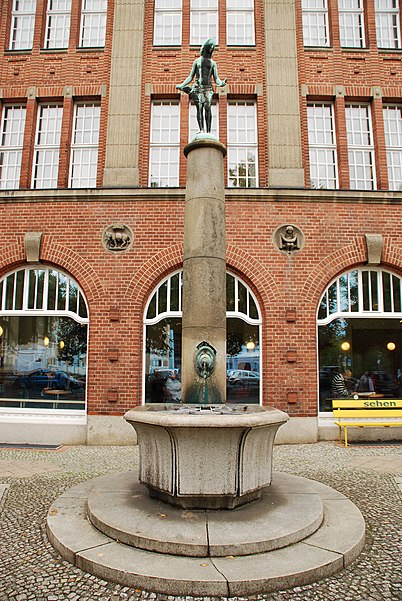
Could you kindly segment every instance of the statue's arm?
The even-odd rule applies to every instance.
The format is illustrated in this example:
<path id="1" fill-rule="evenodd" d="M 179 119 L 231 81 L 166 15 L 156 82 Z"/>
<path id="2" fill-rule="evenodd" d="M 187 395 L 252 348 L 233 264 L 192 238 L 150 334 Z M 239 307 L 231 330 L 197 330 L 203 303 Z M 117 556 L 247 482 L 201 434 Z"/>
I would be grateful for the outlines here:
<path id="1" fill-rule="evenodd" d="M 176 89 L 182 90 L 182 89 L 190 83 L 193 79 L 196 73 L 197 65 L 197 59 L 196 59 L 193 64 L 191 71 L 188 77 L 180 84 L 176 84 Z"/>
<path id="2" fill-rule="evenodd" d="M 227 79 L 225 78 L 224 80 L 220 80 L 219 75 L 218 77 L 217 65 L 215 61 L 213 61 L 212 74 L 216 84 L 218 87 L 222 87 L 226 85 Z"/>

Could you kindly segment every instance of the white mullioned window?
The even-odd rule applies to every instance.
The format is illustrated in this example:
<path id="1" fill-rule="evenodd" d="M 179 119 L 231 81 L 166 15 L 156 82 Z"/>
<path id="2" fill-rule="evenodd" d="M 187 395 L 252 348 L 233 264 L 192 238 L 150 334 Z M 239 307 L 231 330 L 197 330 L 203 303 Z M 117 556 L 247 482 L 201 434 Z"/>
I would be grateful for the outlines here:
<path id="1" fill-rule="evenodd" d="M 386 147 L 389 189 L 394 190 L 402 190 L 402 106 L 392 105 L 388 105 L 383 108 L 384 127 Z"/>
<path id="2" fill-rule="evenodd" d="M 38 111 L 38 115 L 35 144 L 34 152 L 33 175 L 32 187 L 36 189 L 51 188 L 57 188 L 60 142 L 62 118 L 62 106 L 56 105 L 40 104 Z"/>
<path id="3" fill-rule="evenodd" d="M 382 48 L 396 49 L 401 48 L 400 17 L 399 0 L 375 0 L 375 11 L 376 27 L 377 47 Z"/>
<path id="4" fill-rule="evenodd" d="M 363 0 L 339 0 L 338 2 L 340 37 L 340 42 L 342 47 L 348 47 L 361 48 L 365 47 L 364 22 L 364 13 Z"/>
<path id="5" fill-rule="evenodd" d="M 304 46 L 310 46 L 325 47 L 329 46 L 328 13 L 328 9 L 327 0 L 302 0 L 302 13 Z"/>
<path id="6" fill-rule="evenodd" d="M 36 414 L 65 413 L 78 415 L 85 410 L 88 332 L 89 318 L 87 304 L 83 293 L 75 280 L 68 275 L 51 267 L 33 265 L 11 272 L 0 279 L 0 341 L 2 352 L 2 368 L 0 372 L 0 406 L 2 411 L 10 414 L 29 411 Z"/>
<path id="7" fill-rule="evenodd" d="M 71 5 L 71 0 L 48 0 L 47 6 L 46 25 L 45 48 L 68 48 L 70 29 Z"/>
<path id="8" fill-rule="evenodd" d="M 151 108 L 150 162 L 149 167 L 149 185 L 152 187 L 173 187 L 178 186 L 179 180 L 180 134 L 180 107 L 178 102 L 170 101 L 153 101 Z"/>
<path id="9" fill-rule="evenodd" d="M 15 50 L 22 50 L 31 49 L 33 41 L 35 19 L 36 7 L 36 0 L 13 0 L 10 39 L 10 49 Z"/>
<path id="10" fill-rule="evenodd" d="M 157 46 L 165 46 L 175 45 L 180 46 L 182 41 L 182 0 L 155 0 L 154 25 L 154 38 L 153 43 Z"/>
<path id="11" fill-rule="evenodd" d="M 81 15 L 80 44 L 81 47 L 103 47 L 105 44 L 106 24 L 107 10 L 107 0 L 82 0 Z"/>
<path id="12" fill-rule="evenodd" d="M 337 188 L 337 164 L 336 141 L 332 103 L 312 103 L 307 106 L 310 171 L 311 185 L 314 188 Z"/>
<path id="13" fill-rule="evenodd" d="M 14 189 L 19 188 L 20 174 L 25 123 L 26 111 L 24 106 L 16 105 L 18 106 L 4 106 L 3 110 L 1 128 L 0 165 L 0 189 Z"/>
<path id="14" fill-rule="evenodd" d="M 254 0 L 227 0 L 226 5 L 227 39 L 227 45 L 235 45 L 246 46 L 255 45 L 254 9 Z"/>
<path id="15" fill-rule="evenodd" d="M 212 38 L 217 45 L 218 41 L 218 0 L 191 0 L 190 5 L 190 44 L 195 45 L 195 44 L 200 45 L 208 38 Z"/>
<path id="16" fill-rule="evenodd" d="M 77 103 L 74 108 L 74 124 L 71 150 L 69 187 L 74 188 L 91 188 L 96 187 L 96 182 L 98 159 L 98 150 L 100 123 L 100 105 L 96 103 Z"/>
<path id="17" fill-rule="evenodd" d="M 375 175 L 374 150 L 370 109 L 369 105 L 359 104 L 346 105 L 346 121 L 348 145 L 348 157 L 349 163 L 350 185 L 351 189 L 359 189 L 372 190 L 376 188 Z"/>
<path id="18" fill-rule="evenodd" d="M 237 101 L 228 103 L 228 111 L 227 115 L 228 123 L 227 131 L 228 147 L 228 185 L 231 187 L 238 187 L 242 188 L 255 187 L 258 185 L 258 148 L 256 103 L 249 101 Z"/>

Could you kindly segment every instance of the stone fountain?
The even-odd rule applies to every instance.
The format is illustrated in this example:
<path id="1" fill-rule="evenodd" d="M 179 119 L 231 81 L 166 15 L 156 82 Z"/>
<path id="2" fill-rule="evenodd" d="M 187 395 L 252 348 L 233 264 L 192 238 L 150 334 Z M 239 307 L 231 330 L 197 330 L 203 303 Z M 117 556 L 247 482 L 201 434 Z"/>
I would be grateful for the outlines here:
<path id="1" fill-rule="evenodd" d="M 217 85 L 225 85 L 218 77 L 210 43 L 206 50 L 195 62 L 191 73 L 198 83 L 188 89 L 189 77 L 179 86 L 197 103 L 206 72 L 207 82 L 196 113 L 201 130 L 206 123 L 206 130 L 183 149 L 187 159 L 187 176 L 184 239 L 182 394 L 185 403 L 178 405 L 152 404 L 135 408 L 126 413 L 125 418 L 137 431 L 140 459 L 139 473 L 130 471 L 97 478 L 66 491 L 51 507 L 48 515 L 47 530 L 50 541 L 64 557 L 82 569 L 101 577 L 127 585 L 173 595 L 252 595 L 311 582 L 337 571 L 355 559 L 364 545 L 364 521 L 358 509 L 343 495 L 322 484 L 287 474 L 272 474 L 273 443 L 278 428 L 288 420 L 287 414 L 272 407 L 226 404 L 226 325 L 225 198 L 223 160 L 227 149 L 210 134 L 210 115 L 208 111 L 209 85 L 211 73 Z"/>

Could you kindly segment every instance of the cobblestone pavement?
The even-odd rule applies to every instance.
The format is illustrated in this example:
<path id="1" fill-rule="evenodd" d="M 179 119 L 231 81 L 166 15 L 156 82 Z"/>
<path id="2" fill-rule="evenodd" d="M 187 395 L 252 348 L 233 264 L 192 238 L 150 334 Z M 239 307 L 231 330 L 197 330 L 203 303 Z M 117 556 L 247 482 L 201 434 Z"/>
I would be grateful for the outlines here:
<path id="1" fill-rule="evenodd" d="M 233 601 L 217 597 L 173 597 L 121 586 L 101 580 L 76 568 L 61 558 L 48 541 L 44 530 L 47 511 L 53 500 L 68 488 L 95 476 L 134 468 L 138 461 L 138 449 L 134 447 L 64 447 L 57 451 L 19 450 L 0 450 L 0 601 L 141 601 L 145 600 L 166 601 Z M 369 601 L 402 600 L 402 446 L 369 446 L 355 445 L 345 449 L 332 441 L 309 445 L 277 446 L 274 450 L 274 470 L 311 478 L 333 487 L 350 498 L 361 510 L 366 521 L 367 543 L 359 558 L 349 567 L 335 575 L 315 583 L 252 598 L 270 601 Z M 236 601 L 248 601 L 238 597 Z"/>

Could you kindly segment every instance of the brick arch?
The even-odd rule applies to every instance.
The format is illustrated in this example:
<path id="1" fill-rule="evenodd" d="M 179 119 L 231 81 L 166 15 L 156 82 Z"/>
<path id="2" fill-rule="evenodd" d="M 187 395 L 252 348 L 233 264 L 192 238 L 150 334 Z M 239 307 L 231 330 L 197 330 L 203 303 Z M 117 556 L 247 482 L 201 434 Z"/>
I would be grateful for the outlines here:
<path id="1" fill-rule="evenodd" d="M 96 272 L 89 263 L 73 250 L 53 242 L 52 237 L 44 236 L 41 247 L 40 258 L 41 262 L 51 264 L 61 268 L 70 273 L 80 286 L 89 304 L 90 303 L 99 300 L 104 295 L 104 291 L 101 280 Z"/>
<path id="2" fill-rule="evenodd" d="M 137 307 L 138 309 L 143 308 L 150 293 L 164 276 L 181 267 L 183 263 L 183 244 L 176 244 L 157 253 L 142 265 L 136 272 L 127 287 L 126 294 L 126 298 L 131 298 L 131 305 Z"/>
<path id="3" fill-rule="evenodd" d="M 319 299 L 330 281 L 339 274 L 352 268 L 357 265 L 366 261 L 367 257 L 365 242 L 363 237 L 355 238 L 355 242 L 341 248 L 322 259 L 315 267 L 305 280 L 301 293 L 301 298 L 311 299 L 312 303 L 315 299 L 315 305 L 318 305 Z"/>
<path id="4" fill-rule="evenodd" d="M 226 254 L 227 268 L 231 269 L 246 280 L 257 297 L 262 313 L 265 307 L 269 306 L 271 300 L 278 296 L 279 292 L 278 286 L 267 266 L 260 262 L 253 256 L 247 252 L 234 246 L 228 245 Z"/>

